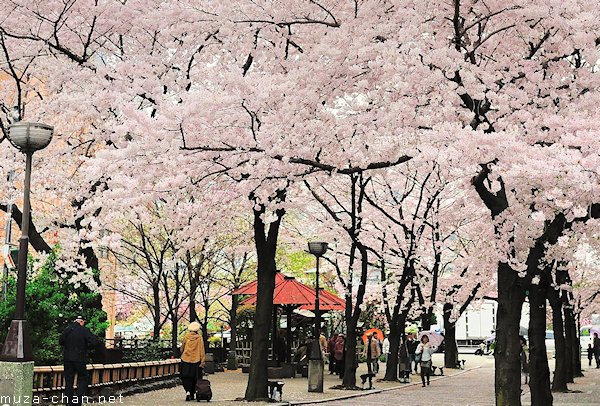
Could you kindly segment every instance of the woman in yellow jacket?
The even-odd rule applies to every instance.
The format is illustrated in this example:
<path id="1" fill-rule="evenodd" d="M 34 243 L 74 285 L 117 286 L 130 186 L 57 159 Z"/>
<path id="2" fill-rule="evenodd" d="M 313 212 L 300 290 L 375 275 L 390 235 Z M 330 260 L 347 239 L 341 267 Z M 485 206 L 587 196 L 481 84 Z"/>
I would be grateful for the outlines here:
<path id="1" fill-rule="evenodd" d="M 206 358 L 205 353 L 203 338 L 198 332 L 201 325 L 197 322 L 191 322 L 188 327 L 188 331 L 182 340 L 181 355 L 180 376 L 183 382 L 183 386 L 187 393 L 186 401 L 194 400 L 196 381 L 202 376 L 201 368 L 204 368 Z"/>

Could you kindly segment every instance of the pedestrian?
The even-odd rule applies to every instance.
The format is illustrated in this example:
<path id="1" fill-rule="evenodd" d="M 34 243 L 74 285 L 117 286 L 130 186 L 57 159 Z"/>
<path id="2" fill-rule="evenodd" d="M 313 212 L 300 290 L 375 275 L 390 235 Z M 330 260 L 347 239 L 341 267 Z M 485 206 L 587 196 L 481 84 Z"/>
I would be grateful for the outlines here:
<path id="1" fill-rule="evenodd" d="M 343 379 L 344 375 L 345 361 L 345 356 L 346 352 L 345 347 L 345 338 L 344 334 L 340 334 L 337 338 L 334 349 L 335 363 L 337 371 L 336 371 L 339 376 Z"/>
<path id="2" fill-rule="evenodd" d="M 328 341 L 327 348 L 328 355 L 329 359 L 329 370 L 330 374 L 334 374 L 336 372 L 335 361 L 335 344 L 338 336 L 337 333 L 336 334 L 332 334 L 332 335 Z"/>
<path id="3" fill-rule="evenodd" d="M 592 367 L 592 360 L 594 357 L 594 351 L 592 345 L 593 344 L 588 344 L 587 352 L 588 362 L 589 360 L 588 366 Z"/>
<path id="4" fill-rule="evenodd" d="M 593 343 L 593 347 L 596 364 L 596 368 L 600 368 L 600 338 L 598 337 L 598 333 L 594 333 Z"/>
<path id="5" fill-rule="evenodd" d="M 86 368 L 88 351 L 92 348 L 101 344 L 101 342 L 85 325 L 85 319 L 81 316 L 77 316 L 73 323 L 68 326 L 63 332 L 59 340 L 59 344 L 63 347 L 63 353 L 65 388 L 65 393 L 67 405 L 76 404 L 82 404 L 89 382 L 89 375 Z M 77 390 L 74 394 L 74 382 L 75 374 L 77 374 Z"/>
<path id="6" fill-rule="evenodd" d="M 202 376 L 206 358 L 203 338 L 198 332 L 200 329 L 200 324 L 195 321 L 188 325 L 188 331 L 182 340 L 181 353 L 180 375 L 186 394 L 186 401 L 194 400 L 195 394 L 196 383 Z"/>
<path id="7" fill-rule="evenodd" d="M 277 336 L 277 361 L 279 366 L 287 361 L 288 357 L 287 348 L 287 342 L 285 338 L 285 330 L 281 330 Z"/>
<path id="8" fill-rule="evenodd" d="M 388 337 L 389 337 L 389 332 L 390 331 L 386 332 L 386 336 L 383 341 L 382 348 L 382 352 L 384 356 L 384 362 L 386 362 L 386 364 L 389 357 L 390 349 L 390 345 Z"/>
<path id="9" fill-rule="evenodd" d="M 379 343 L 377 339 L 372 332 L 367 334 L 367 341 L 364 348 L 363 352 L 363 356 L 366 357 L 367 365 L 369 374 L 377 374 L 377 360 L 380 355 L 380 348 Z"/>
<path id="10" fill-rule="evenodd" d="M 407 340 L 405 336 L 401 338 L 398 355 L 399 367 L 399 378 L 402 383 L 410 383 L 410 374 L 412 370 L 407 345 Z"/>
<path id="11" fill-rule="evenodd" d="M 422 386 L 430 385 L 430 380 L 432 361 L 432 355 L 438 347 L 429 344 L 429 338 L 426 334 L 422 336 L 421 341 L 418 345 L 415 353 L 420 356 L 420 362 L 421 374 Z M 425 384 L 425 378 L 427 379 Z"/>
<path id="12" fill-rule="evenodd" d="M 525 384 L 528 384 L 529 371 L 528 356 L 528 349 L 526 341 L 524 337 L 523 336 L 519 336 L 521 350 L 520 348 L 520 357 L 521 371 L 525 378 Z"/>
<path id="13" fill-rule="evenodd" d="M 412 372 L 412 365 L 414 361 L 414 374 L 418 373 L 417 368 L 419 361 L 417 358 L 416 349 L 419 344 L 414 338 L 413 333 L 409 333 L 408 336 L 406 345 L 408 350 L 409 356 L 410 366 Z"/>
<path id="14" fill-rule="evenodd" d="M 325 331 L 323 329 L 320 333 L 319 337 L 319 341 L 321 353 L 322 355 L 322 359 L 326 359 L 327 343 L 327 339 L 325 335 Z"/>
<path id="15" fill-rule="evenodd" d="M 483 356 L 485 354 L 486 346 L 486 345 L 483 340 L 479 345 L 477 350 L 475 351 L 475 355 Z"/>

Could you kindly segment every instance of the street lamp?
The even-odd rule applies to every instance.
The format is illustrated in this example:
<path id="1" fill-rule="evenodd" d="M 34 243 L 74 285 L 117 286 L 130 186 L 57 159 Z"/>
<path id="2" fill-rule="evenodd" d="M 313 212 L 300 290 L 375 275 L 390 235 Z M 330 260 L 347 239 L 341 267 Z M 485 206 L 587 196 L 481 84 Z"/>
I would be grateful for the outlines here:
<path id="1" fill-rule="evenodd" d="M 53 133 L 53 127 L 40 123 L 18 122 L 9 126 L 8 139 L 14 146 L 26 155 L 26 165 L 24 185 L 24 197 L 21 230 L 21 235 L 19 242 L 17 278 L 16 309 L 0 357 L 1 361 L 24 362 L 32 360 L 32 352 L 27 323 L 25 319 L 25 291 L 27 271 L 27 262 L 29 239 L 28 234 L 30 218 L 30 186 L 32 159 L 33 153 L 44 148 L 50 143 Z"/>
<path id="2" fill-rule="evenodd" d="M 315 296 L 315 320 L 314 335 L 315 339 L 311 348 L 309 360 L 308 383 L 308 392 L 323 392 L 323 380 L 324 366 L 322 357 L 322 353 L 319 340 L 320 336 L 321 321 L 319 291 L 319 260 L 326 252 L 328 248 L 328 243 L 324 242 L 308 242 L 308 248 L 310 253 L 316 256 L 316 273 Z"/>

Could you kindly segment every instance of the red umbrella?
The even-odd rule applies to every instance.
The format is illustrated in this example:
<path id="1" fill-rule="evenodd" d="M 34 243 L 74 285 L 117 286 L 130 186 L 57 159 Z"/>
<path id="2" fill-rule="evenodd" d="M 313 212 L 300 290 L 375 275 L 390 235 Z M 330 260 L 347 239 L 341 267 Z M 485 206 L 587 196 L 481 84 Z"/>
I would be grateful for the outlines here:
<path id="1" fill-rule="evenodd" d="M 383 341 L 384 340 L 384 336 L 383 332 L 379 329 L 375 328 L 372 328 L 365 331 L 362 337 L 364 343 L 366 344 L 368 338 L 367 337 L 368 334 L 373 333 L 373 335 L 377 337 L 380 341 Z"/>

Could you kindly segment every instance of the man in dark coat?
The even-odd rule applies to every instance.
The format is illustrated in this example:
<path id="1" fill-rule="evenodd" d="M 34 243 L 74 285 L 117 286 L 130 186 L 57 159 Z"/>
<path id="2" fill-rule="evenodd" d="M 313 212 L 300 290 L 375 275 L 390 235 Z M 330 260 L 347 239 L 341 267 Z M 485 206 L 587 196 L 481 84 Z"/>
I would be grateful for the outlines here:
<path id="1" fill-rule="evenodd" d="M 594 333 L 593 344 L 593 349 L 595 357 L 596 364 L 596 368 L 600 368 L 600 338 L 599 338 L 597 333 Z"/>
<path id="2" fill-rule="evenodd" d="M 88 350 L 100 344 L 100 340 L 85 326 L 85 321 L 82 316 L 78 316 L 73 323 L 66 328 L 60 337 L 59 342 L 63 349 L 64 372 L 65 386 L 65 395 L 69 404 L 81 404 L 83 396 L 86 394 L 89 378 L 86 367 Z M 76 373 L 78 377 L 77 382 L 77 393 L 74 395 L 74 378 Z"/>
<path id="3" fill-rule="evenodd" d="M 416 340 L 415 340 L 412 333 L 408 333 L 408 338 L 406 344 L 409 356 L 409 362 L 411 372 L 412 370 L 413 361 L 415 365 L 414 368 L 415 373 L 417 373 L 417 367 L 419 363 L 417 359 L 416 350 L 419 344 L 420 343 Z"/>

